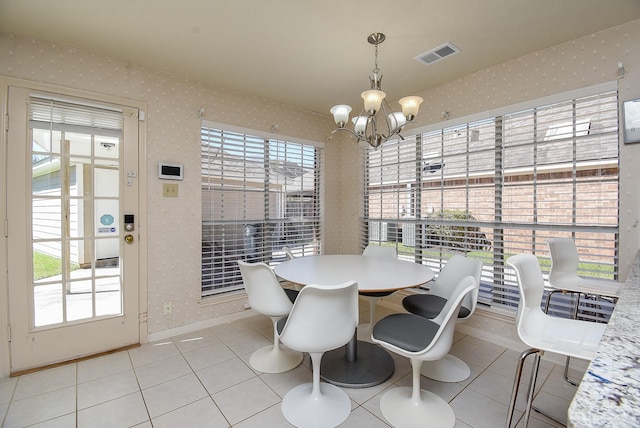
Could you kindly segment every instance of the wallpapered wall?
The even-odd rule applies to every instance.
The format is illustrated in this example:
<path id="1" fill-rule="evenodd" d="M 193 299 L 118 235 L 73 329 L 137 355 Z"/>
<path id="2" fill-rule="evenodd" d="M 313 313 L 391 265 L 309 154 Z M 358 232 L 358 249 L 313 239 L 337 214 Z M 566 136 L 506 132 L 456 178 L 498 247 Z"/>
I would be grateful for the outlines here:
<path id="1" fill-rule="evenodd" d="M 274 124 L 281 134 L 322 142 L 333 128 L 330 117 L 306 111 L 253 96 L 224 89 L 208 87 L 201 83 L 119 60 L 44 41 L 0 33 L 0 75 L 29 80 L 145 102 L 148 106 L 146 113 L 147 188 L 148 290 L 148 332 L 152 333 L 195 323 L 242 310 L 244 301 L 228 301 L 213 305 L 200 303 L 201 212 L 199 108 L 204 108 L 203 118 L 270 133 Z M 162 193 L 162 181 L 157 178 L 157 165 L 160 161 L 182 163 L 185 169 L 185 181 L 179 182 L 179 198 L 163 198 Z M 166 300 L 173 303 L 172 315 L 163 316 L 163 304 Z M 328 176 L 337 176 L 337 164 L 328 162 Z M 336 200 L 330 188 L 326 193 L 329 200 Z"/>
<path id="2" fill-rule="evenodd" d="M 279 134 L 293 136 L 315 141 L 323 141 L 333 128 L 331 118 L 253 96 L 220 88 L 208 87 L 201 83 L 115 59 L 43 41 L 0 33 L 0 75 L 127 98 L 147 103 L 147 137 L 148 302 L 148 331 L 152 334 L 241 311 L 243 302 L 230 300 L 213 305 L 199 303 L 201 208 L 199 170 L 199 109 L 203 107 L 205 119 L 268 132 L 277 124 Z M 620 80 L 620 96 L 622 100 L 640 97 L 640 20 L 591 35 L 484 70 L 421 93 L 425 100 L 416 122 L 425 125 L 442 121 L 441 112 L 446 111 L 454 118 L 552 94 L 616 79 L 618 61 L 626 67 L 625 77 Z M 325 253 L 355 253 L 360 250 L 358 243 L 361 177 L 358 146 L 346 137 L 338 135 L 326 143 L 325 224 Z M 626 270 L 640 243 L 640 233 L 634 223 L 639 217 L 640 205 L 637 184 L 640 180 L 640 171 L 635 164 L 640 157 L 640 144 L 623 147 L 621 158 L 621 231 L 621 263 Z M 180 185 L 179 198 L 163 198 L 156 170 L 158 161 L 178 162 L 185 166 L 186 178 Z M 164 301 L 173 301 L 174 309 L 170 316 L 162 315 Z"/>

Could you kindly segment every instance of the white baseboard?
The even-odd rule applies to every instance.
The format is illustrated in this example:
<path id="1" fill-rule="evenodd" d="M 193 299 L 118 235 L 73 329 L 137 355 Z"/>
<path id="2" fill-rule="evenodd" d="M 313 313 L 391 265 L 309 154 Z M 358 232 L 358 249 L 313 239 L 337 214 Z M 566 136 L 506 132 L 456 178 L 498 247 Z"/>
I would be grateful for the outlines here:
<path id="1" fill-rule="evenodd" d="M 239 320 L 257 314 L 255 310 L 249 308 L 239 312 L 202 321 L 154 333 L 148 335 L 148 342 L 154 342 L 168 339 L 172 337 L 190 333 L 199 330 Z"/>

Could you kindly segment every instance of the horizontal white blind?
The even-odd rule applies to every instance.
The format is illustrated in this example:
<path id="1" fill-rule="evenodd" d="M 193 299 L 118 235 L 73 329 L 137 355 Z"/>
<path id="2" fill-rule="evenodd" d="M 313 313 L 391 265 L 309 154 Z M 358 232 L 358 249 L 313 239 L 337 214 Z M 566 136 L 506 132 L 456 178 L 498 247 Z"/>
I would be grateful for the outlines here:
<path id="1" fill-rule="evenodd" d="M 122 137 L 123 120 L 122 111 L 108 109 L 61 100 L 34 95 L 29 98 L 29 115 L 30 127 L 36 129 L 50 129 L 56 131 L 62 131 L 83 133 L 114 137 Z"/>
<path id="2" fill-rule="evenodd" d="M 385 143 L 377 150 L 368 148 L 363 151 L 365 170 L 363 245 L 371 241 L 397 247 L 400 254 L 411 255 L 415 261 L 426 264 L 438 271 L 452 254 L 461 253 L 484 260 L 480 299 L 483 304 L 515 310 L 519 298 L 514 276 L 504 263 L 510 255 L 526 252 L 538 255 L 545 275 L 550 265 L 545 240 L 555 236 L 569 236 L 575 239 L 581 254 L 581 274 L 616 279 L 618 266 L 618 104 L 616 91 L 607 91 L 444 128 L 431 130 L 405 140 Z M 596 319 L 606 319 L 611 308 L 610 302 L 591 304 L 586 302 L 579 316 Z M 552 309 L 567 316 L 571 303 L 566 296 L 562 299 L 554 298 Z"/>
<path id="3" fill-rule="evenodd" d="M 273 264 L 284 260 L 283 247 L 288 247 L 296 255 L 318 254 L 320 248 L 321 206 L 321 182 L 322 150 L 315 146 L 253 136 L 237 132 L 232 132 L 203 126 L 201 130 L 202 150 L 202 296 L 239 289 L 243 286 L 236 260 L 257 261 Z"/>

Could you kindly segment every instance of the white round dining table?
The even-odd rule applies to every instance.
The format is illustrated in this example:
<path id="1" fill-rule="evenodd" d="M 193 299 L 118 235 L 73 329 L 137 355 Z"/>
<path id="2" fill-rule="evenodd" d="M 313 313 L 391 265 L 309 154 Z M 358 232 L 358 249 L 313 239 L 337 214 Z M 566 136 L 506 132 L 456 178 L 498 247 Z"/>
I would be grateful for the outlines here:
<path id="1" fill-rule="evenodd" d="M 383 257 L 356 255 L 320 255 L 295 258 L 277 265 L 274 269 L 276 275 L 285 280 L 302 285 L 312 284 L 329 285 L 336 285 L 353 280 L 357 282 L 359 292 L 384 292 L 419 286 L 433 279 L 434 273 L 427 266 L 409 261 Z M 374 386 L 384 382 L 391 377 L 394 371 L 393 359 L 387 351 L 380 347 L 371 343 L 357 340 L 357 331 L 351 341 L 344 347 L 325 353 L 322 359 L 320 374 L 323 380 L 339 386 L 358 388 Z"/>

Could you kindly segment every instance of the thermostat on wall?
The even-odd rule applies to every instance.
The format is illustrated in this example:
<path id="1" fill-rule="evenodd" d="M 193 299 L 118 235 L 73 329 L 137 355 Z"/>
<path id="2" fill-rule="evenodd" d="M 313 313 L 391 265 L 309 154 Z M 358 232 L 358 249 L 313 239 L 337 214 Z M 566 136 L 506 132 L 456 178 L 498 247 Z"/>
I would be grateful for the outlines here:
<path id="1" fill-rule="evenodd" d="M 160 162 L 158 168 L 158 176 L 160 179 L 181 180 L 183 179 L 183 166 L 179 164 L 174 164 L 164 163 Z"/>

